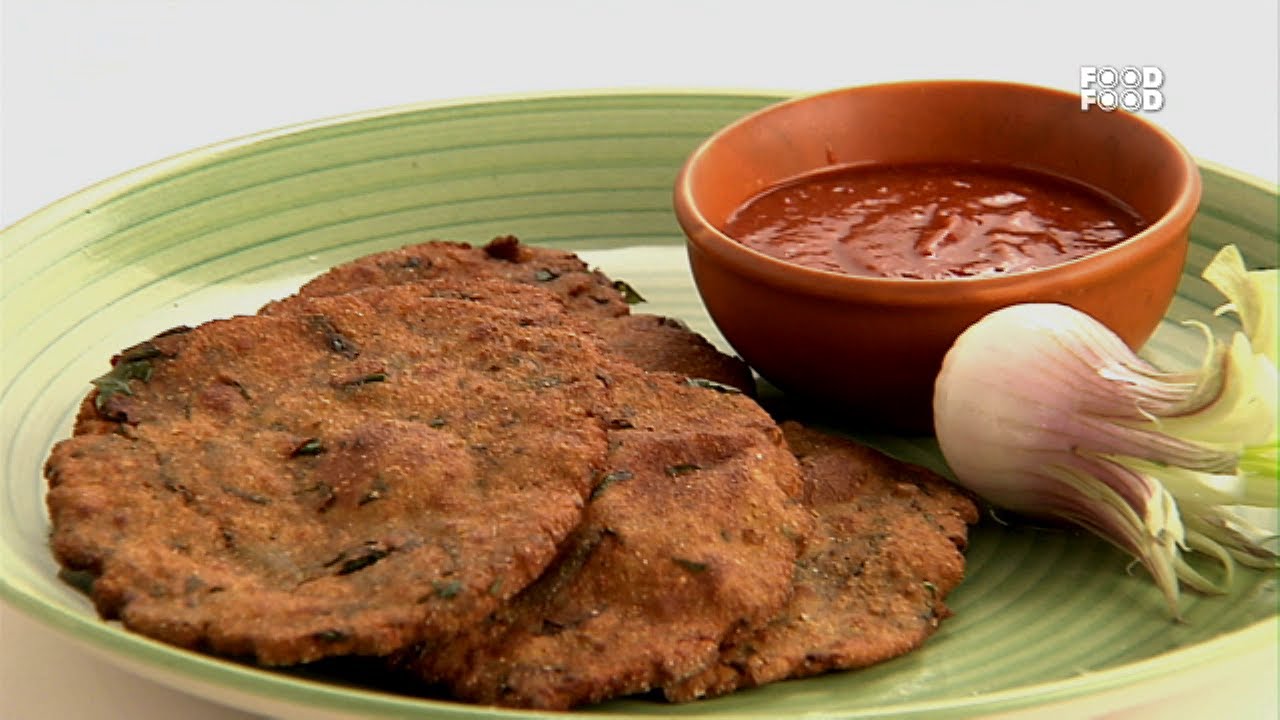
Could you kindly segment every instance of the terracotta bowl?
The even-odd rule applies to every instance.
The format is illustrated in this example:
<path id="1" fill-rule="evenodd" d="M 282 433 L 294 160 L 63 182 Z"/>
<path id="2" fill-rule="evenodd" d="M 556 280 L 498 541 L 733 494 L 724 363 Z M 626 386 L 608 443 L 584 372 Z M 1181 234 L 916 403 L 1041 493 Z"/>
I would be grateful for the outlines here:
<path id="1" fill-rule="evenodd" d="M 788 394 L 818 401 L 831 410 L 875 428 L 928 432 L 932 429 L 930 406 L 934 379 L 947 349 L 962 330 L 994 309 L 1019 302 L 1056 302 L 1071 305 L 1100 319 L 1135 349 L 1145 342 L 1158 325 L 1174 295 L 1186 257 L 1189 226 L 1201 196 L 1197 164 L 1171 136 L 1135 114 L 1081 109 L 1077 95 L 1039 87 L 980 81 L 930 81 L 847 88 L 783 102 L 751 114 L 714 134 L 692 153 L 678 177 L 674 194 L 675 213 L 688 238 L 688 253 L 695 282 L 710 315 L 729 343 L 762 377 Z M 982 161 L 1037 169 L 1079 180 L 1114 195 L 1152 222 L 1144 231 L 1110 248 L 1061 265 L 1002 276 L 928 280 L 861 277 L 800 267 L 750 249 L 723 233 L 727 217 L 747 199 L 779 181 L 836 164 Z"/>

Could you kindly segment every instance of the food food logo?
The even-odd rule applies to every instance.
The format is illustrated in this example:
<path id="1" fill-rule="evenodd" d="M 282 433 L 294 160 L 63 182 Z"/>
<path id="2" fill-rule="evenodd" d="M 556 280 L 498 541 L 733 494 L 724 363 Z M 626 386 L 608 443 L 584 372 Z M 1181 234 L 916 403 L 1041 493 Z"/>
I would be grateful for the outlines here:
<path id="1" fill-rule="evenodd" d="M 1080 111 L 1086 111 L 1095 106 L 1106 112 L 1122 109 L 1131 112 L 1154 112 L 1163 108 L 1165 100 L 1162 88 L 1165 78 L 1164 72 L 1158 67 L 1149 65 L 1136 66 L 1130 65 L 1121 67 L 1109 66 L 1082 65 L 1080 69 Z"/>

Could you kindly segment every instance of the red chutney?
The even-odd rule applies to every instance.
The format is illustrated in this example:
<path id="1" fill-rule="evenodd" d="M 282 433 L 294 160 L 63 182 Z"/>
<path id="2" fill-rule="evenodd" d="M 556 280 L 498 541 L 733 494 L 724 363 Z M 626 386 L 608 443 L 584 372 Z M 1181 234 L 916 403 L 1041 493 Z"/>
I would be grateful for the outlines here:
<path id="1" fill-rule="evenodd" d="M 748 247 L 797 265 L 854 275 L 925 279 L 1002 275 L 1061 263 L 1110 247 L 1140 231 L 1146 224 L 1130 207 L 1092 187 L 1049 174 L 1010 166 L 975 163 L 923 163 L 919 164 L 873 164 L 838 166 L 782 182 L 751 198 L 730 216 L 723 231 Z"/>

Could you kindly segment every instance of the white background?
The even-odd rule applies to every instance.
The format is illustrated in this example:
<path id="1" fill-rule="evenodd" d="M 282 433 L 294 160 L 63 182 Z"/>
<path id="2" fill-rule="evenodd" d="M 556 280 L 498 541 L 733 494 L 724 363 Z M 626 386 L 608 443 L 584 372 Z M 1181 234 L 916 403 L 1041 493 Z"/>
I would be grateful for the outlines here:
<path id="1" fill-rule="evenodd" d="M 122 171 L 201 145 L 285 124 L 398 103 L 514 92 L 612 87 L 719 87 L 814 90 L 861 83 L 933 77 L 1005 79 L 1075 90 L 1081 65 L 1157 65 L 1165 72 L 1165 108 L 1149 117 L 1172 132 L 1195 156 L 1277 181 L 1277 3 L 1273 0 L 1187 3 L 1078 0 L 1071 2 L 873 2 L 645 0 L 641 2 L 468 2 L 223 0 L 219 2 L 140 0 L 0 0 L 0 227 L 9 224 L 66 194 Z M 10 609 L 0 608 L 0 718 L 240 718 L 240 714 L 176 694 L 98 662 Z M 1246 716 L 1275 718 L 1275 693 L 1247 694 Z M 1205 710 L 1193 702 L 1169 702 L 1161 712 L 1181 718 Z M 1241 699 L 1237 688 L 1209 694 L 1218 703 Z"/>

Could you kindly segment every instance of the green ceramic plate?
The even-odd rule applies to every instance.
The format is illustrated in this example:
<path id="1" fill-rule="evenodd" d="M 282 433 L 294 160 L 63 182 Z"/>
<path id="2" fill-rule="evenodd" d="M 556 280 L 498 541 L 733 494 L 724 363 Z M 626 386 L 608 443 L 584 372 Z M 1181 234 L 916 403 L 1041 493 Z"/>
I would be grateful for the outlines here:
<path id="1" fill-rule="evenodd" d="M 550 95 L 402 108 L 305 125 L 194 151 L 120 176 L 56 203 L 3 231 L 0 336 L 0 598 L 114 661 L 172 685 L 249 709 L 285 714 L 319 710 L 365 716 L 491 716 L 508 712 L 400 696 L 319 677 L 263 670 L 170 648 L 98 620 L 86 598 L 60 581 L 47 546 L 41 464 L 51 444 L 67 434 L 74 408 L 113 351 L 174 325 L 253 310 L 331 264 L 368 252 L 435 237 L 481 242 L 500 233 L 581 252 L 594 264 L 640 288 L 654 311 L 678 316 L 721 343 L 692 286 L 669 198 L 674 175 L 689 151 L 711 131 L 780 96 L 748 93 L 607 92 L 582 95 Z M 956 614 L 922 650 L 871 669 L 785 683 L 681 707 L 630 699 L 582 711 L 583 715 L 782 715 L 813 713 L 826 717 L 944 716 L 1007 711 L 1102 694 L 1197 670 L 1222 658 L 1276 647 L 1275 575 L 1241 571 L 1227 597 L 1186 597 L 1187 624 L 1171 624 L 1153 584 L 1109 546 L 1075 534 L 996 525 L 989 520 L 974 530 L 967 579 L 951 599 Z M 1194 248 L 1171 317 L 1207 319 L 1219 300 L 1197 275 L 1216 247 L 1235 242 L 1253 265 L 1277 265 L 1276 189 L 1218 168 L 1206 167 L 1204 205 L 1193 230 Z M 1190 364 L 1200 346 L 1195 332 L 1167 322 L 1147 350 L 1158 361 Z M 872 440 L 899 454 L 938 465 L 930 442 L 879 436 Z"/>

